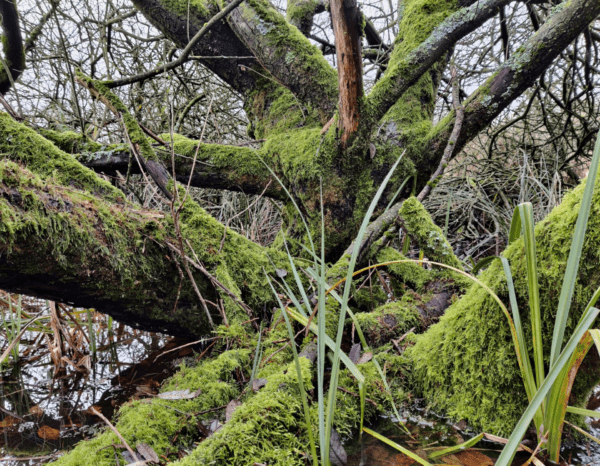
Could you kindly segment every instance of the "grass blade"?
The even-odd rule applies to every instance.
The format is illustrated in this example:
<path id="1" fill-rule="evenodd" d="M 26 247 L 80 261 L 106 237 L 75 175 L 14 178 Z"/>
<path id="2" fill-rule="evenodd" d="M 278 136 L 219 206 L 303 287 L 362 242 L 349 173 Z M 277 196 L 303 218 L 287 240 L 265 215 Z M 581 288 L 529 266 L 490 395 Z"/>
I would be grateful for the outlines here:
<path id="1" fill-rule="evenodd" d="M 507 281 L 507 286 L 509 293 L 509 298 L 513 316 L 513 321 L 518 343 L 516 350 L 519 356 L 519 362 L 526 392 L 529 403 L 532 400 L 537 390 L 537 386 L 535 381 L 535 377 L 532 370 L 526 344 L 514 287 L 511 270 L 508 261 L 505 257 L 500 257 Z M 533 419 L 537 430 L 543 425 L 543 413 L 540 408 Z"/>
<path id="2" fill-rule="evenodd" d="M 367 428 L 363 427 L 363 431 L 368 434 L 371 435 L 379 440 L 396 449 L 413 460 L 425 466 L 431 466 L 431 464 L 422 458 L 405 448 L 398 444 L 375 432 Z"/>
<path id="3" fill-rule="evenodd" d="M 359 383 L 364 383 L 365 379 L 363 375 L 358 368 L 349 358 L 344 352 L 340 352 L 340 360 L 349 370 Z M 293 310 L 288 308 L 287 312 L 291 317 L 302 325 L 306 326 L 308 323 L 308 318 L 302 316 Z M 326 334 L 324 334 L 323 342 L 332 350 L 336 349 L 335 342 Z M 318 328 L 313 321 L 308 329 L 315 334 L 318 335 Z"/>
<path id="4" fill-rule="evenodd" d="M 517 239 L 521 236 L 522 229 L 521 228 L 521 218 L 518 209 L 515 209 L 512 219 L 509 233 L 508 244 L 511 244 Z"/>
<path id="5" fill-rule="evenodd" d="M 325 302 L 326 298 L 325 291 L 326 287 L 325 252 L 325 245 L 324 208 L 322 186 L 322 179 L 320 179 L 320 197 L 321 219 L 321 244 L 320 279 L 317 284 L 318 300 L 317 333 L 318 391 L 319 436 L 322 458 L 321 456 L 322 465 L 326 465 L 329 460 L 329 443 L 326 441 L 327 437 L 325 425 L 326 420 L 325 409 L 324 379 L 325 377 L 325 344 L 326 309 Z M 364 383 L 359 383 L 359 387 L 364 387 Z M 361 410 L 364 408 L 364 404 L 361 403 Z M 361 411 L 361 423 L 363 415 Z"/>
<path id="6" fill-rule="evenodd" d="M 353 244 L 353 251 L 350 260 L 346 277 L 346 282 L 344 288 L 341 307 L 338 320 L 338 324 L 335 348 L 333 358 L 331 377 L 330 382 L 328 411 L 326 419 L 326 446 L 329 445 L 335 405 L 340 367 L 340 356 L 344 325 L 353 274 L 361 243 L 376 207 L 387 185 L 400 161 L 403 158 L 404 152 L 391 168 L 386 177 L 381 184 L 368 208 Z"/>
<path id="7" fill-rule="evenodd" d="M 255 378 L 256 374 L 256 371 L 261 352 L 261 347 L 262 325 L 262 321 L 260 327 L 258 334 L 258 340 L 257 345 L 255 351 L 255 358 L 254 358 L 252 370 L 250 379 L 249 383 L 249 387 L 252 388 L 252 383 Z"/>
<path id="8" fill-rule="evenodd" d="M 554 328 L 550 359 L 550 368 L 554 365 L 562 346 L 567 319 L 569 313 L 583 246 L 591 205 L 598 169 L 600 162 L 600 134 L 596 142 L 590 167 L 580 206 L 580 209 L 575 228 L 572 242 L 558 305 Z"/>
<path id="9" fill-rule="evenodd" d="M 285 308 L 274 288 L 269 277 L 265 271 L 265 275 L 274 295 L 277 300 L 285 320 L 293 353 L 295 365 L 305 418 L 306 426 L 308 432 L 311 451 L 314 466 L 318 466 L 318 458 L 312 430 L 312 424 L 303 378 L 302 372 L 294 338 L 294 334 Z"/>
<path id="10" fill-rule="evenodd" d="M 433 459 L 463 451 L 468 448 L 470 448 L 477 444 L 483 437 L 485 433 L 482 433 L 465 442 L 433 453 L 429 455 L 429 459 Z"/>
<path id="11" fill-rule="evenodd" d="M 497 466 L 509 466 L 512 462 L 520 443 L 528 428 L 531 421 L 565 365 L 569 360 L 580 340 L 592 324 L 600 312 L 597 308 L 591 307 L 587 311 L 582 317 L 574 332 L 556 362 L 539 388 L 538 391 L 518 422 L 509 439 L 507 444 L 495 464 Z"/>
<path id="12" fill-rule="evenodd" d="M 566 412 L 578 415 L 595 418 L 600 418 L 600 412 L 582 408 L 568 406 L 566 410 Z"/>
<path id="13" fill-rule="evenodd" d="M 587 331 L 584 336 L 579 342 L 576 348 L 568 362 L 563 368 L 557 380 L 552 387 L 546 399 L 546 408 L 547 410 L 544 425 L 544 430 L 548 431 L 548 438 L 546 447 L 551 461 L 557 463 L 560 458 L 560 450 L 563 427 L 569 398 L 575 377 L 584 358 L 587 354 L 593 342 L 590 334 Z"/>
<path id="14" fill-rule="evenodd" d="M 533 208 L 531 203 L 525 203 L 518 206 L 524 237 L 524 241 L 527 271 L 527 281 L 529 297 L 530 317 L 532 332 L 535 370 L 537 387 L 540 386 L 545 377 L 544 368 L 544 362 L 542 336 L 542 328 L 540 305 L 536 250 L 534 229 Z"/>

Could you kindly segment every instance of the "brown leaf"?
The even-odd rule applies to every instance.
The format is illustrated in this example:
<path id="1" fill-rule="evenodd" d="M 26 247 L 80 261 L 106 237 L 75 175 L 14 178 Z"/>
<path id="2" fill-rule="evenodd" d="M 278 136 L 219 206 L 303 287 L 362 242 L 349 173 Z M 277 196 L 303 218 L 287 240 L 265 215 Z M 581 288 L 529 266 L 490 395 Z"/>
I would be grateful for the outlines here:
<path id="1" fill-rule="evenodd" d="M 158 456 L 151 446 L 145 443 L 141 443 L 137 445 L 137 450 L 144 460 L 149 462 L 158 463 L 160 461 Z"/>
<path id="2" fill-rule="evenodd" d="M 358 365 L 363 364 L 369 361 L 373 358 L 373 354 L 370 352 L 366 352 L 368 353 L 364 353 L 357 362 L 356 364 Z"/>
<path id="3" fill-rule="evenodd" d="M 39 437 L 45 440 L 58 440 L 60 436 L 60 431 L 57 429 L 44 425 L 38 429 L 37 433 Z"/>
<path id="4" fill-rule="evenodd" d="M 225 422 L 228 422 L 231 418 L 234 412 L 241 404 L 242 403 L 237 400 L 231 400 L 227 406 L 225 410 Z"/>
<path id="5" fill-rule="evenodd" d="M 261 379 L 253 379 L 252 384 L 252 388 L 255 392 L 259 390 L 261 388 L 267 385 L 267 379 L 263 378 L 259 378 Z"/>

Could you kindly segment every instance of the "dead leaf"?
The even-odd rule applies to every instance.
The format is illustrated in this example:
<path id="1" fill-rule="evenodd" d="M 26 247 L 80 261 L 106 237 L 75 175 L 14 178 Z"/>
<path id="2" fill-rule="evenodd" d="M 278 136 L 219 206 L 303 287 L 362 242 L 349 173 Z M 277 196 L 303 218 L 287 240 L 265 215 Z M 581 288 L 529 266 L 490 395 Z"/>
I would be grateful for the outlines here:
<path id="1" fill-rule="evenodd" d="M 222 426 L 218 420 L 219 419 L 213 419 L 211 422 L 210 420 L 209 429 L 212 435 L 212 433 L 214 433 L 219 430 Z"/>
<path id="2" fill-rule="evenodd" d="M 372 159 L 375 157 L 376 153 L 376 146 L 372 143 L 369 144 L 369 149 L 370 159 Z"/>
<path id="3" fill-rule="evenodd" d="M 154 451 L 152 447 L 145 443 L 141 443 L 137 445 L 137 450 L 144 460 L 150 462 L 155 463 L 159 463 L 159 458 L 155 451 Z"/>
<path id="4" fill-rule="evenodd" d="M 288 272 L 284 269 L 276 269 L 276 273 L 279 278 L 283 278 L 287 276 Z"/>
<path id="5" fill-rule="evenodd" d="M 158 398 L 168 400 L 192 399 L 195 398 L 201 394 L 201 389 L 199 389 L 194 392 L 190 392 L 189 388 L 184 390 L 179 390 L 162 393 L 158 394 Z"/>
<path id="6" fill-rule="evenodd" d="M 371 352 L 367 352 L 363 354 L 357 362 L 356 364 L 358 365 L 363 364 L 370 361 L 373 357 L 373 355 Z"/>
<path id="7" fill-rule="evenodd" d="M 141 461 L 140 462 L 141 458 L 134 458 L 130 452 L 128 451 L 124 451 L 120 453 L 128 466 L 140 466 L 146 464 L 146 462 L 145 461 Z"/>
<path id="8" fill-rule="evenodd" d="M 261 388 L 267 385 L 267 379 L 263 378 L 259 378 L 261 379 L 253 379 L 252 384 L 252 388 L 255 392 L 259 390 Z"/>
<path id="9" fill-rule="evenodd" d="M 41 417 L 44 413 L 43 409 L 38 406 L 40 405 L 34 405 L 36 406 L 32 406 L 29 410 L 29 413 L 37 417 Z"/>
<path id="10" fill-rule="evenodd" d="M 237 400 L 231 400 L 228 404 L 225 410 L 225 422 L 228 422 L 231 418 L 234 412 L 241 404 L 242 403 Z"/>
<path id="11" fill-rule="evenodd" d="M 329 456 L 330 462 L 332 466 L 346 466 L 347 462 L 347 454 L 341 442 L 340 436 L 335 429 L 331 429 L 330 446 L 330 452 Z"/>
<path id="12" fill-rule="evenodd" d="M 360 357 L 361 351 L 361 345 L 357 343 L 353 345 L 348 355 L 349 359 L 355 364 L 356 364 Z"/>
<path id="13" fill-rule="evenodd" d="M 44 425 L 38 429 L 37 434 L 39 437 L 45 440 L 52 440 L 54 441 L 59 439 L 60 437 L 60 431 L 57 429 Z"/>

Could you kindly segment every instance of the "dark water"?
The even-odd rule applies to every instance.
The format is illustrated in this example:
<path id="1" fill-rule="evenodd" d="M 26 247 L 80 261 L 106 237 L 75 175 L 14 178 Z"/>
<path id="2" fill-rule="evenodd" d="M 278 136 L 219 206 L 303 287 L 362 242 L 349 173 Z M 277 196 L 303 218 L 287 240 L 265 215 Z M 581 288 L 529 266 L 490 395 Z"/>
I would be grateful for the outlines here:
<path id="1" fill-rule="evenodd" d="M 120 405 L 129 399 L 148 397 L 156 394 L 162 382 L 174 372 L 181 358 L 191 355 L 203 347 L 199 344 L 167 352 L 186 343 L 168 336 L 140 331 L 126 326 L 111 323 L 106 316 L 92 313 L 95 352 L 91 351 L 91 342 L 83 342 L 74 350 L 65 344 L 64 355 L 72 364 L 64 363 L 62 368 L 57 366 L 51 356 L 50 336 L 40 331 L 26 332 L 21 339 L 18 362 L 14 359 L 0 367 L 0 464 L 4 466 L 41 464 L 50 460 L 82 439 L 91 437 L 106 424 L 90 411 L 92 407 L 110 419 Z M 5 348 L 7 342 L 5 334 L 0 334 L 0 349 Z M 82 332 L 90 331 L 83 319 L 80 323 Z M 44 303 L 35 303 L 40 305 L 40 313 L 46 312 Z"/>

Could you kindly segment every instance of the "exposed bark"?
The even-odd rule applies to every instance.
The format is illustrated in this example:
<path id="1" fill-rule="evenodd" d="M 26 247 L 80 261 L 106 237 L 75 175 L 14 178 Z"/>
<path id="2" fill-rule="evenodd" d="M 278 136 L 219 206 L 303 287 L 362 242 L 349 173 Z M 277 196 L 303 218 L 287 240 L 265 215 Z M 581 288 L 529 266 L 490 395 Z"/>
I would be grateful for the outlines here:
<path id="1" fill-rule="evenodd" d="M 358 129 L 360 121 L 360 111 L 363 95 L 361 31 L 360 24 L 361 18 L 356 0 L 332 0 L 330 6 L 334 33 L 336 41 L 336 53 L 338 64 L 339 106 L 338 105 L 339 116 L 338 125 L 342 132 L 341 141 L 342 145 L 346 146 L 351 137 Z"/>

